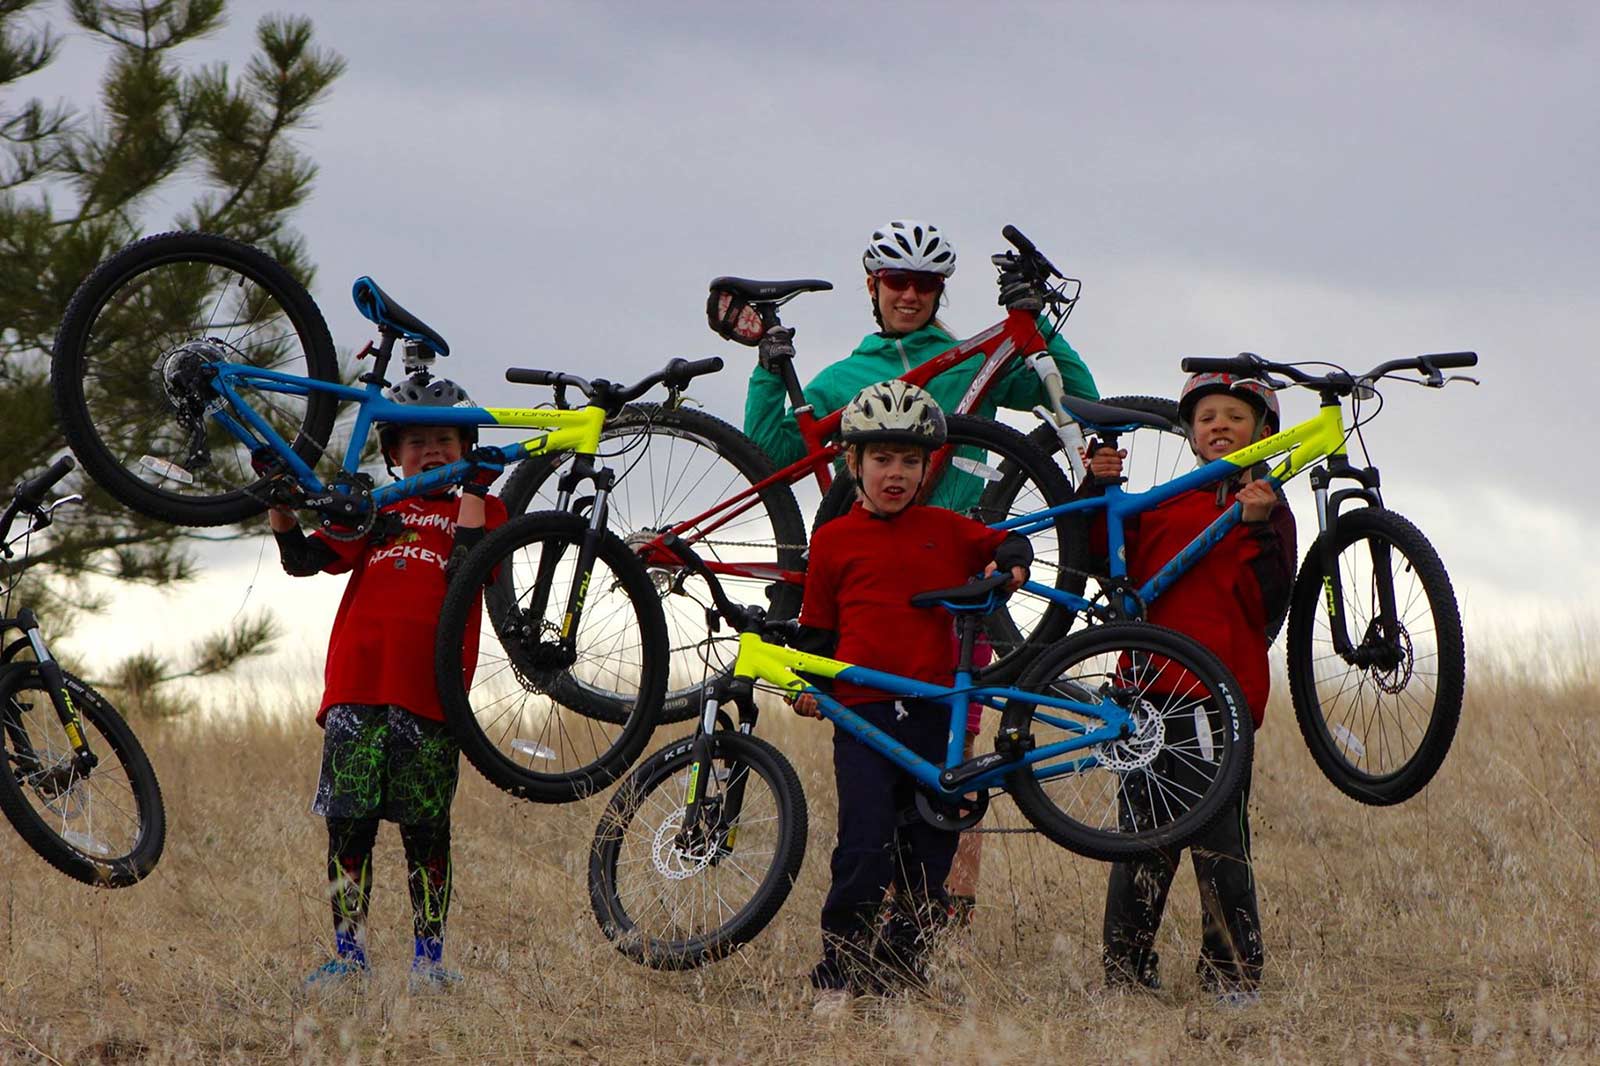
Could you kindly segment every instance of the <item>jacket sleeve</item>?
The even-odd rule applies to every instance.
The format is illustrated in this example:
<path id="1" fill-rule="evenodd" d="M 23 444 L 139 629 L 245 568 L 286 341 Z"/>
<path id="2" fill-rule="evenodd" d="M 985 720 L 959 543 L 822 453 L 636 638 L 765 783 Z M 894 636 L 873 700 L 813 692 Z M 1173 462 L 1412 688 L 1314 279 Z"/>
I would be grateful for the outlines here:
<path id="1" fill-rule="evenodd" d="M 1034 556 L 1032 545 L 1026 537 L 1017 533 L 1008 533 L 1005 538 L 994 550 L 992 557 L 1000 570 L 1009 570 L 1018 566 L 1026 568 L 1031 566 Z"/>
<path id="2" fill-rule="evenodd" d="M 308 538 L 298 526 L 291 530 L 274 533 L 283 569 L 292 576 L 309 576 L 323 571 L 340 559 L 334 551 L 324 540 Z"/>
<path id="3" fill-rule="evenodd" d="M 787 398 L 780 377 L 757 364 L 752 370 L 748 384 L 743 430 L 762 450 L 775 466 L 782 467 L 798 460 L 804 453 L 804 445 L 792 413 L 787 410 Z"/>
<path id="4" fill-rule="evenodd" d="M 1247 565 L 1259 602 L 1264 628 L 1270 629 L 1287 610 L 1294 579 L 1297 553 L 1296 528 L 1292 511 L 1280 492 L 1280 501 L 1264 522 L 1243 524 L 1254 550 L 1247 560 Z"/>
<path id="5" fill-rule="evenodd" d="M 837 632 L 839 625 L 836 596 L 837 584 L 833 554 L 829 549 L 831 538 L 819 531 L 819 535 L 813 538 L 807 564 L 806 576 L 799 622 L 804 627 Z"/>
<path id="6" fill-rule="evenodd" d="M 788 407 L 788 399 L 781 380 L 777 375 L 757 365 L 752 371 L 748 384 L 744 423 L 744 431 L 762 450 L 778 469 L 802 459 L 807 453 L 793 413 Z M 833 384 L 833 366 L 824 370 L 802 389 L 804 399 L 818 416 L 826 416 L 843 404 L 844 400 L 835 400 Z"/>

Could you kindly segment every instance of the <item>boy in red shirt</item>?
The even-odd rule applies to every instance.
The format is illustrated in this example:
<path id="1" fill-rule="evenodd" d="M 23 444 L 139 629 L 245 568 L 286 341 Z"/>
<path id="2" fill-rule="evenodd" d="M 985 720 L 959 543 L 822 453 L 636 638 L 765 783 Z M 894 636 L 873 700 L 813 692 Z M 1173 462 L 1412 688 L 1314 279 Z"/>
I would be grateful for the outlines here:
<path id="1" fill-rule="evenodd" d="M 1261 725 L 1269 690 L 1268 638 L 1286 610 L 1295 568 L 1295 525 L 1289 507 L 1267 483 L 1256 479 L 1265 469 L 1257 467 L 1215 487 L 1184 493 L 1125 525 L 1128 578 L 1137 584 L 1151 577 L 1237 500 L 1244 519 L 1148 608 L 1148 621 L 1187 633 L 1212 650 L 1237 678 L 1257 728 Z M 1264 958 L 1249 848 L 1248 777 L 1240 792 L 1214 824 L 1189 844 L 1202 902 L 1202 942 L 1197 969 L 1203 982 L 1225 1005 L 1253 1005 Z M 1143 860 L 1113 864 L 1105 906 L 1103 958 L 1108 985 L 1159 988 L 1158 957 L 1153 945 L 1181 848 Z M 1190 377 L 1179 399 L 1180 420 L 1202 464 L 1223 457 L 1278 430 L 1277 397 L 1262 381 L 1209 372 Z M 1125 450 L 1092 449 L 1083 494 L 1097 493 L 1120 476 Z"/>
<path id="2" fill-rule="evenodd" d="M 328 873 L 335 932 L 335 957 L 307 977 L 308 988 L 325 988 L 366 972 L 365 931 L 371 892 L 371 858 L 380 818 L 398 823 L 408 866 L 415 939 L 410 985 L 414 992 L 441 989 L 461 977 L 442 965 L 442 944 L 451 891 L 449 810 L 458 780 L 458 747 L 447 727 L 435 688 L 434 649 L 438 616 L 453 565 L 491 529 L 506 521 L 505 506 L 487 490 L 501 467 L 488 459 L 459 497 L 447 490 L 385 506 L 375 529 L 398 528 L 398 534 L 341 541 L 318 533 L 307 539 L 290 510 L 272 509 L 268 515 L 286 572 L 298 576 L 320 573 L 351 573 L 330 637 L 323 697 L 316 720 L 325 730 L 322 770 L 313 811 L 326 818 L 329 832 Z M 385 465 L 407 477 L 457 461 L 475 438 L 475 430 L 460 427 L 388 424 L 379 431 Z M 443 407 L 470 402 L 455 383 L 436 377 L 419 389 L 389 390 L 393 401 Z M 477 631 L 472 629 L 463 650 L 466 663 L 476 662 Z"/>
<path id="3" fill-rule="evenodd" d="M 842 412 L 841 431 L 847 464 L 859 487 L 859 501 L 848 514 L 820 528 L 811 541 L 801 622 L 806 650 L 823 651 L 854 664 L 937 684 L 952 684 L 956 657 L 951 616 L 945 610 L 910 607 L 913 593 L 962 584 L 980 570 L 1009 569 L 1012 590 L 1023 582 L 1033 553 L 1025 537 L 995 530 L 951 511 L 917 504 L 929 453 L 946 439 L 945 419 L 931 396 L 916 386 L 893 380 L 865 388 Z M 822 911 L 823 957 L 809 976 L 823 1008 L 844 1003 L 852 993 L 884 990 L 895 973 L 919 980 L 929 935 L 948 912 L 944 886 L 959 836 L 927 824 L 915 812 L 913 778 L 842 730 L 834 734 L 834 765 L 839 804 L 838 839 L 831 859 L 832 885 Z M 833 697 L 926 759 L 942 763 L 948 746 L 949 712 L 944 704 L 907 699 L 840 681 Z M 879 913 L 889 885 L 895 885 L 894 903 L 884 933 L 879 937 Z M 821 718 L 815 699 L 803 694 L 794 703 L 799 714 Z"/>

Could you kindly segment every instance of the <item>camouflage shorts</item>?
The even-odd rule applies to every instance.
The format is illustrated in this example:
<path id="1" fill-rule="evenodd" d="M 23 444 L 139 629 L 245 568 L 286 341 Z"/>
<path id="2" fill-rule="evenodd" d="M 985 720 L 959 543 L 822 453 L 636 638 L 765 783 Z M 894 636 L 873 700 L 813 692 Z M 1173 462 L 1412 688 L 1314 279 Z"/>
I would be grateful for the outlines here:
<path id="1" fill-rule="evenodd" d="M 446 823 L 459 777 L 457 744 L 444 723 L 421 718 L 398 706 L 339 704 L 329 708 L 324 720 L 325 735 L 320 779 L 312 809 L 318 816 L 353 819 L 377 817 L 404 825 L 434 825 Z"/>

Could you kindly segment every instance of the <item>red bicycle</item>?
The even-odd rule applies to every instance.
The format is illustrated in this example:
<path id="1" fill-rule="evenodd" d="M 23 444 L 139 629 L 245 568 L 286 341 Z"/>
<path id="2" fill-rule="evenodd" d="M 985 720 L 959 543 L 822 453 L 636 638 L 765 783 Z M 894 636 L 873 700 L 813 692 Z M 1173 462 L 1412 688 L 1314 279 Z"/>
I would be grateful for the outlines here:
<path id="1" fill-rule="evenodd" d="M 600 448 L 620 474 L 608 502 L 612 524 L 645 563 L 662 599 L 672 653 L 662 721 L 681 721 L 700 712 L 705 683 L 725 672 L 734 658 L 733 637 L 707 640 L 710 591 L 661 541 L 671 533 L 691 543 L 735 599 L 768 602 L 768 616 L 780 619 L 797 615 L 803 587 L 807 530 L 793 489 L 812 479 L 822 494 L 817 526 L 847 509 L 855 496 L 847 477 L 834 477 L 839 411 L 819 415 L 806 406 L 794 363 L 793 330 L 781 324 L 778 308 L 802 293 L 831 290 L 832 284 L 816 278 L 769 282 L 723 276 L 711 282 L 711 309 L 725 337 L 761 347 L 782 377 L 807 452 L 801 459 L 775 470 L 763 451 L 740 430 L 675 396 L 665 404 L 632 404 L 606 422 Z M 1012 301 L 1005 319 L 901 376 L 919 386 L 971 358 L 984 360 L 959 406 L 948 414 L 950 443 L 933 457 L 927 499 L 990 524 L 1066 501 L 1074 481 L 1048 456 L 1057 451 L 1076 466 L 1082 429 L 1154 430 L 1161 438 L 1140 451 L 1174 453 L 1176 405 L 1153 397 L 1118 397 L 1097 404 L 1066 396 L 1037 321 L 1042 310 L 1057 332 L 1077 302 L 1082 283 L 1063 275 L 1022 234 L 1009 225 L 1003 233 L 1017 250 L 993 257 L 996 267 L 1032 279 L 1032 298 Z M 1019 596 L 988 618 L 984 627 L 996 657 L 985 678 L 1004 680 L 1024 665 L 1015 654 L 1031 634 L 1049 640 L 1070 628 L 1072 613 L 1040 598 Z M 969 416 L 1020 358 L 1039 375 L 1051 406 L 1035 408 L 1043 423 L 1028 436 L 1003 423 Z M 570 456 L 525 459 L 508 478 L 501 495 L 512 513 L 550 508 L 583 510 L 561 478 Z M 1076 592 L 1083 588 L 1082 540 L 1071 520 L 1033 533 L 1034 579 Z M 1171 460 L 1157 459 L 1150 467 L 1167 470 Z"/>

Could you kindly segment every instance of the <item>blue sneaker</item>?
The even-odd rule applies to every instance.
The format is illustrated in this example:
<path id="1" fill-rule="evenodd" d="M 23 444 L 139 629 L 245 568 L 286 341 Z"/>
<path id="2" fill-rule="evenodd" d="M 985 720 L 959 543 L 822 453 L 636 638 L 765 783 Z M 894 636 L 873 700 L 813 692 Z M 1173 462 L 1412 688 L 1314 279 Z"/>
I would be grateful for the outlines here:
<path id="1" fill-rule="evenodd" d="M 352 982 L 365 980 L 369 972 L 366 962 L 349 958 L 339 957 L 330 960 L 319 967 L 304 979 L 303 988 L 309 992 L 328 992 Z"/>
<path id="2" fill-rule="evenodd" d="M 414 958 L 408 979 L 408 990 L 412 995 L 441 993 L 462 982 L 464 978 L 460 972 L 451 970 L 434 960 L 419 957 Z"/>

